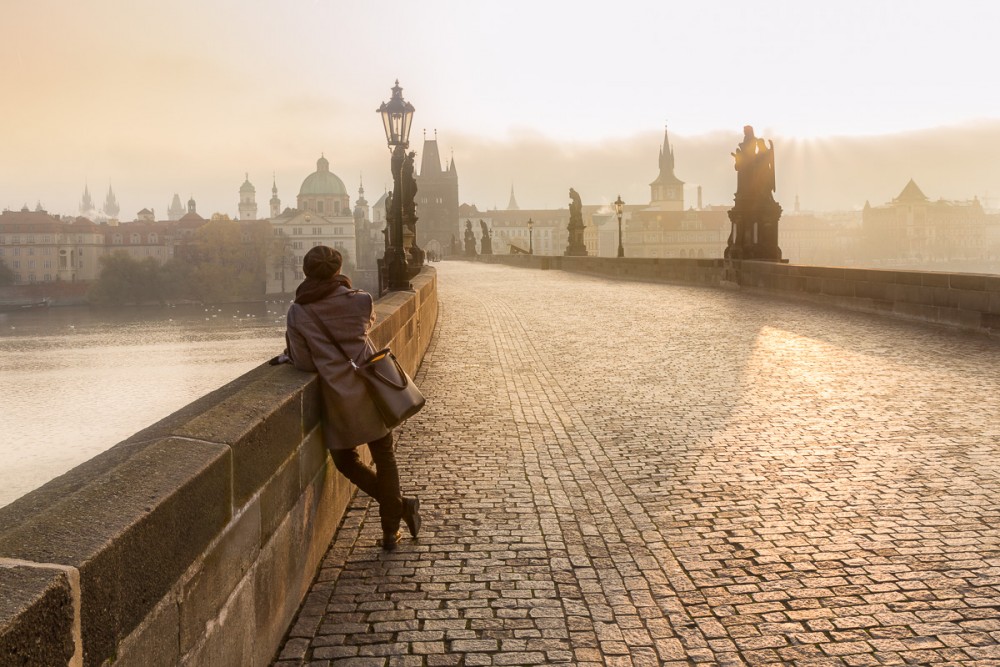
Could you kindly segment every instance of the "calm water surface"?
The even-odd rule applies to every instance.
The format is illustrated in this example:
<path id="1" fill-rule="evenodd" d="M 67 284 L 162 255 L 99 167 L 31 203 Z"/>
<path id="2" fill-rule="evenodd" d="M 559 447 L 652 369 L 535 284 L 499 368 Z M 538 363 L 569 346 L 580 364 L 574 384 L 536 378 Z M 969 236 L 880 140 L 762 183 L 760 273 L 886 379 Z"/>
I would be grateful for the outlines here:
<path id="1" fill-rule="evenodd" d="M 231 305 L 222 307 L 184 306 L 161 308 L 98 309 L 79 307 L 42 309 L 0 314 L 0 507 L 260 364 L 284 348 L 284 303 Z"/>

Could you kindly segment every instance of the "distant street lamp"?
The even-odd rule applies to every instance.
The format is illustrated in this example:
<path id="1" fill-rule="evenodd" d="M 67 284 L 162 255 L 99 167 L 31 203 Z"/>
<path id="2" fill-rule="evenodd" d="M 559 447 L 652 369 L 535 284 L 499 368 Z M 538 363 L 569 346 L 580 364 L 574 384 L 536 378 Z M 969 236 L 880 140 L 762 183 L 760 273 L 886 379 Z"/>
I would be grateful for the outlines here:
<path id="1" fill-rule="evenodd" d="M 391 153 L 391 167 L 394 183 L 391 209 L 388 213 L 387 226 L 389 230 L 389 243 L 383 259 L 387 272 L 387 291 L 412 290 L 407 273 L 407 267 L 403 236 L 403 205 L 404 199 L 402 171 L 414 111 L 414 107 L 403 99 L 401 88 L 397 79 L 389 102 L 383 102 L 377 111 L 382 117 L 387 143 Z"/>
<path id="2" fill-rule="evenodd" d="M 622 238 L 622 217 L 623 215 L 625 202 L 621 199 L 620 194 L 614 204 L 615 210 L 618 221 L 618 237 L 619 241 L 617 255 L 618 258 L 624 258 L 624 250 Z"/>
<path id="3" fill-rule="evenodd" d="M 530 217 L 527 223 L 529 230 L 529 254 L 533 254 L 533 221 Z"/>

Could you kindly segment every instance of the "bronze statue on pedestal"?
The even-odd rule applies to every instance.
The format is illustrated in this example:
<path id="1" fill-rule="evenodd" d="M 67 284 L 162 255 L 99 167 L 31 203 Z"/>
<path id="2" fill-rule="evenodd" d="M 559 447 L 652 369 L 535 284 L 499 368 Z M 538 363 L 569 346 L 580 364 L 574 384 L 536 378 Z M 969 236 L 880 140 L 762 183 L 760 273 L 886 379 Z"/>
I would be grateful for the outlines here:
<path id="1" fill-rule="evenodd" d="M 737 187 L 734 206 L 728 213 L 732 226 L 724 256 L 727 259 L 752 259 L 772 261 L 781 261 L 781 251 L 778 245 L 778 222 L 783 208 L 772 198 L 775 187 L 774 152 L 773 142 L 768 142 L 756 137 L 752 127 L 748 125 L 744 127 L 744 138 L 733 155 L 735 162 L 734 167 L 737 172 Z"/>
<path id="2" fill-rule="evenodd" d="M 570 202 L 569 207 L 570 219 L 567 228 L 569 235 L 567 248 L 563 255 L 567 256 L 587 256 L 587 252 L 584 240 L 584 226 L 582 216 L 582 203 L 579 194 L 571 187 L 569 191 Z"/>
<path id="3" fill-rule="evenodd" d="M 466 227 L 464 235 L 465 256 L 470 257 L 477 257 L 475 235 L 472 229 L 472 224 L 471 220 L 466 220 Z"/>

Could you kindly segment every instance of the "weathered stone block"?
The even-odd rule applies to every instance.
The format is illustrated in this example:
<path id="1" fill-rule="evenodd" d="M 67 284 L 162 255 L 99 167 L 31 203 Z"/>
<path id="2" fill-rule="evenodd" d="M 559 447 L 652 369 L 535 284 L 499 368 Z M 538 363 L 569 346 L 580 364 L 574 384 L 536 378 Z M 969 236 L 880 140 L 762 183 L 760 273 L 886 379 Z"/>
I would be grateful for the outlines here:
<path id="1" fill-rule="evenodd" d="M 66 574 L 49 568 L 7 567 L 0 565 L 0 660 L 3 664 L 42 667 L 67 664 L 75 652 L 73 636 L 73 608 L 71 588 Z"/>
<path id="2" fill-rule="evenodd" d="M 301 405 L 296 391 L 281 392 L 275 391 L 281 383 L 259 381 L 241 390 L 176 430 L 176 435 L 229 445 L 232 449 L 233 465 L 233 495 L 234 507 L 241 507 L 258 491 L 302 440 Z M 293 368 L 283 368 L 273 375 L 297 374 Z"/>
<path id="3" fill-rule="evenodd" d="M 302 416 L 302 434 L 310 433 L 320 423 L 321 417 L 321 381 L 317 376 L 313 376 L 312 381 L 305 385 L 301 394 Z"/>
<path id="4" fill-rule="evenodd" d="M 914 319 L 918 319 L 930 322 L 937 322 L 939 319 L 938 308 L 930 305 L 897 301 L 894 306 L 893 312 L 905 317 Z"/>
<path id="5" fill-rule="evenodd" d="M 322 441 L 322 432 L 320 428 L 316 428 L 311 431 L 298 450 L 300 488 L 306 489 L 316 475 L 329 461 L 329 453 Z"/>
<path id="6" fill-rule="evenodd" d="M 922 286 L 918 284 L 902 284 L 897 286 L 897 300 L 912 304 L 929 305 L 933 304 L 932 288 Z"/>
<path id="7" fill-rule="evenodd" d="M 113 663 L 114 667 L 173 667 L 180 661 L 179 632 L 179 610 L 176 595 L 170 594 L 158 603 L 136 629 L 119 645 L 117 655 Z"/>
<path id="8" fill-rule="evenodd" d="M 932 272 L 923 272 L 920 274 L 921 278 L 921 284 L 926 286 L 946 288 L 950 286 L 950 274 L 946 273 Z"/>
<path id="9" fill-rule="evenodd" d="M 852 286 L 845 280 L 828 278 L 823 280 L 821 289 L 823 294 L 840 297 L 849 296 L 853 296 Z"/>
<path id="10" fill-rule="evenodd" d="M 261 534 L 260 543 L 265 544 L 270 538 L 276 528 L 285 518 L 288 513 L 295 505 L 298 500 L 302 490 L 297 450 L 264 486 L 259 497 Z"/>
<path id="11" fill-rule="evenodd" d="M 945 308 L 958 308 L 959 292 L 947 287 L 938 287 L 936 286 L 931 288 L 932 292 L 932 305 Z"/>
<path id="12" fill-rule="evenodd" d="M 115 652 L 116 644 L 134 629 L 224 526 L 231 515 L 230 449 L 222 445 L 173 439 L 154 442 L 68 496 L 52 503 L 47 511 L 37 513 L 27 521 L 0 534 L 0 557 L 70 565 L 79 569 L 82 598 L 81 619 L 85 665 L 98 665 Z"/>
<path id="13" fill-rule="evenodd" d="M 304 533 L 304 503 L 299 503 L 277 529 L 268 543 L 263 546 L 253 575 L 255 624 L 259 647 L 252 664 L 266 664 L 273 657 L 272 653 L 277 648 L 297 609 L 303 576 L 312 577 L 312 572 L 305 576 L 303 570 L 308 551 Z"/>
<path id="14" fill-rule="evenodd" d="M 193 667 L 246 667 L 254 665 L 253 659 L 257 637 L 254 613 L 254 587 L 252 579 L 248 577 L 243 580 L 227 604 L 217 623 L 211 625 L 200 643 L 182 657 L 181 665 Z"/>
<path id="15" fill-rule="evenodd" d="M 994 315 L 1000 315 L 1000 291 L 990 292 L 989 302 L 987 312 Z"/>
<path id="16" fill-rule="evenodd" d="M 957 292 L 957 304 L 960 309 L 981 312 L 985 312 L 989 310 L 990 294 L 984 291 L 976 291 L 962 290 Z"/>
<path id="17" fill-rule="evenodd" d="M 950 286 L 953 288 L 963 290 L 984 291 L 986 288 L 986 276 L 982 275 L 954 273 L 955 274 L 948 274 L 950 279 Z"/>
<path id="18" fill-rule="evenodd" d="M 878 300 L 884 300 L 888 297 L 889 287 L 886 283 L 875 281 L 859 281 L 855 283 L 855 295 L 861 298 L 866 298 Z"/>
<path id="19" fill-rule="evenodd" d="M 259 555 L 261 540 L 261 505 L 258 499 L 246 505 L 240 514 L 230 523 L 212 546 L 192 566 L 181 583 L 178 602 L 179 610 L 179 644 L 181 654 L 188 652 L 204 635 L 210 621 L 217 619 L 227 600 L 246 575 Z"/>
<path id="20" fill-rule="evenodd" d="M 923 276 L 922 272 L 912 271 L 895 271 L 893 281 L 898 284 L 903 285 L 909 285 L 918 286 L 923 284 Z"/>

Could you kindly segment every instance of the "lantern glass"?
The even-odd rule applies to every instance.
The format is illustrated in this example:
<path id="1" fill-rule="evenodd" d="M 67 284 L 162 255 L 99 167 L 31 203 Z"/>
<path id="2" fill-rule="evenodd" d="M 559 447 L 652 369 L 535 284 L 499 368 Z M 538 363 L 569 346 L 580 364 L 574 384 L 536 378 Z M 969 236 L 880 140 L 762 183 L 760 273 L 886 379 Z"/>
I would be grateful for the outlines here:
<path id="1" fill-rule="evenodd" d="M 624 202 L 619 195 L 617 199 L 614 203 L 615 209 L 617 216 L 622 216 L 624 208 Z"/>
<path id="2" fill-rule="evenodd" d="M 401 144 L 407 146 L 414 111 L 414 107 L 403 99 L 402 90 L 397 79 L 396 84 L 392 89 L 392 97 L 388 102 L 384 102 L 377 111 L 382 117 L 387 143 L 391 148 Z"/>

